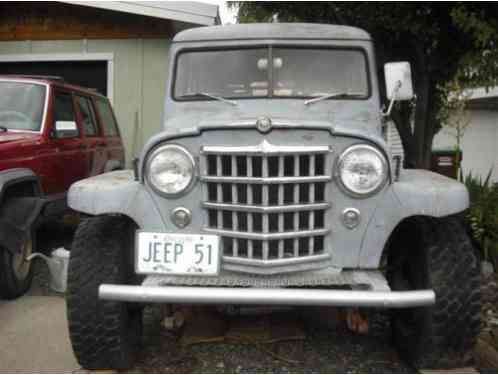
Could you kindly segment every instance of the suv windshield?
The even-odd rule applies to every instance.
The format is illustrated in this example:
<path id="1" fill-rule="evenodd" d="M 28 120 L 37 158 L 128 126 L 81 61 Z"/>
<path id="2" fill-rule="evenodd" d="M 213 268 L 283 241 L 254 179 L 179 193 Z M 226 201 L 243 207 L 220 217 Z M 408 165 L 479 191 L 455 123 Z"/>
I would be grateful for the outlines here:
<path id="1" fill-rule="evenodd" d="M 22 82 L 0 81 L 0 127 L 10 130 L 24 130 L 39 131 L 41 127 L 45 101 L 46 89 L 43 85 Z"/>
<path id="2" fill-rule="evenodd" d="M 369 89 L 366 58 L 364 53 L 357 49 L 341 49 L 270 47 L 250 49 L 191 51 L 181 53 L 177 59 L 176 78 L 174 89 L 174 98 L 182 100 L 212 100 L 204 94 L 214 95 L 225 98 L 289 97 L 300 98 L 313 98 L 340 92 L 345 94 L 338 96 L 331 96 L 331 98 L 368 98 Z"/>

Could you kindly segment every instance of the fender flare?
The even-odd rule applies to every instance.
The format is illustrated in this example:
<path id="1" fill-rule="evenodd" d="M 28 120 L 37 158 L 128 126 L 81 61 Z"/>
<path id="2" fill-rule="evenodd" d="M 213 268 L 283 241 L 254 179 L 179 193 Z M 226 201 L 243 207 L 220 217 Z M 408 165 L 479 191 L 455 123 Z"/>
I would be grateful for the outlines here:
<path id="1" fill-rule="evenodd" d="M 0 221 L 1 225 L 0 236 L 1 247 L 13 253 L 19 250 L 22 243 L 27 237 L 32 235 L 32 229 L 43 207 L 42 190 L 39 178 L 32 170 L 25 168 L 17 168 L 0 172 Z M 15 197 L 6 200 L 4 196 L 7 189 L 18 184 L 28 182 L 33 188 L 33 192 L 29 196 Z"/>
<path id="2" fill-rule="evenodd" d="M 78 181 L 71 186 L 68 193 L 68 203 L 69 207 L 76 211 L 95 216 L 107 214 L 121 214 L 126 216 L 133 220 L 141 228 L 146 228 L 149 230 L 164 230 L 164 225 L 163 220 L 150 195 L 149 191 L 140 182 L 135 180 L 133 171 L 129 170 L 122 170 L 120 171 L 114 171 Z"/>
<path id="3" fill-rule="evenodd" d="M 19 183 L 28 182 L 32 183 L 34 189 L 34 195 L 39 197 L 42 196 L 42 190 L 39 178 L 33 171 L 27 168 L 16 168 L 14 169 L 5 170 L 0 172 L 0 203 L 2 202 L 3 196 L 7 188 L 15 184 Z"/>
<path id="4" fill-rule="evenodd" d="M 436 173 L 425 170 L 403 170 L 398 181 L 389 186 L 376 208 L 363 237 L 358 266 L 362 268 L 378 268 L 384 248 L 391 234 L 399 223 L 404 219 L 415 216 L 425 216 L 440 218 L 462 212 L 469 207 L 469 194 L 464 184 Z"/>

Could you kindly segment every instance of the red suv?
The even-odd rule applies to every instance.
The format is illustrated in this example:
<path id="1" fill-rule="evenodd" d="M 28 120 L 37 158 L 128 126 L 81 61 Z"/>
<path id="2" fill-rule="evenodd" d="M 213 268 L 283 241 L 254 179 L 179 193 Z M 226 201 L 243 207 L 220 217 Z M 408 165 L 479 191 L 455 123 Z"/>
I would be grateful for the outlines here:
<path id="1" fill-rule="evenodd" d="M 66 193 L 71 184 L 87 177 L 110 171 L 124 168 L 124 149 L 116 119 L 108 99 L 94 91 L 65 83 L 62 79 L 55 77 L 0 76 L 0 297 L 13 298 L 21 295 L 29 288 L 32 276 L 30 264 L 25 258 L 36 248 L 36 226 L 46 218 L 61 214 L 67 209 Z"/>

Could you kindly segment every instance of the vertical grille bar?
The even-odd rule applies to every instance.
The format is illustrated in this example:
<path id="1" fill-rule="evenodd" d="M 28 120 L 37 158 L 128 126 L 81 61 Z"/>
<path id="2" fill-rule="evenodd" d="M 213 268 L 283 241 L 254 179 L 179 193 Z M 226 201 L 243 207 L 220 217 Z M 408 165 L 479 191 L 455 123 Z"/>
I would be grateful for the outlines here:
<path id="1" fill-rule="evenodd" d="M 269 202 L 269 185 L 263 185 L 262 190 L 262 206 L 268 206 Z M 262 226 L 263 233 L 269 233 L 269 217 L 267 213 L 264 213 L 262 219 L 263 219 Z M 268 177 L 268 157 L 264 156 L 262 162 L 262 174 L 263 178 Z M 268 259 L 269 251 L 269 242 L 265 239 L 262 244 L 263 248 L 263 259 L 266 260 Z"/>
<path id="2" fill-rule="evenodd" d="M 216 158 L 216 175 L 221 177 L 222 173 L 222 160 L 220 155 L 219 154 Z M 217 192 L 217 202 L 222 204 L 223 200 L 223 195 L 222 186 L 221 182 L 216 184 Z M 224 228 L 223 227 L 223 213 L 220 209 L 217 212 L 217 227 L 220 229 Z"/>
<path id="3" fill-rule="evenodd" d="M 252 161 L 252 157 L 248 156 L 246 159 L 247 176 L 252 178 L 253 174 Z M 247 204 L 252 206 L 253 202 L 253 192 L 251 184 L 247 184 Z M 247 222 L 248 232 L 252 233 L 253 229 L 253 215 L 249 212 L 247 215 Z M 249 239 L 247 242 L 247 246 L 248 258 L 253 258 L 253 241 Z"/>
<path id="4" fill-rule="evenodd" d="M 232 155 L 231 158 L 231 169 L 232 177 L 237 177 L 238 173 L 237 168 L 237 161 L 236 156 Z M 232 185 L 231 183 L 232 203 L 238 203 L 238 197 L 237 186 L 234 182 Z M 238 223 L 238 216 L 236 211 L 232 211 L 232 226 L 234 231 L 238 231 L 239 226 Z M 238 257 L 238 249 L 239 241 L 237 238 L 233 238 L 232 243 L 232 252 L 234 257 Z"/>
<path id="5" fill-rule="evenodd" d="M 315 176 L 315 155 L 310 155 L 309 166 L 310 172 L 310 176 Z M 310 182 L 309 191 L 309 203 L 315 202 L 315 184 Z M 308 254 L 313 256 L 314 250 L 314 237 L 310 235 L 308 245 Z M 314 224 L 315 214 L 313 210 L 309 212 L 309 228 L 310 230 L 314 229 Z"/>
<path id="6" fill-rule="evenodd" d="M 299 184 L 293 184 L 293 200 L 295 204 L 298 204 L 299 202 L 300 189 Z M 294 155 L 294 176 L 298 176 L 300 175 L 299 155 Z M 295 212 L 293 218 L 294 230 L 297 231 L 299 230 L 299 212 Z M 293 241 L 294 256 L 297 257 L 299 256 L 299 241 L 296 237 Z"/>
<path id="7" fill-rule="evenodd" d="M 278 205 L 282 206 L 284 203 L 284 185 L 279 183 L 278 188 Z M 284 174 L 284 156 L 279 156 L 278 161 L 278 176 L 283 178 Z M 284 214 L 279 212 L 278 217 L 278 232 L 280 233 L 284 232 Z M 284 240 L 278 240 L 278 258 L 281 259 L 284 257 Z"/>

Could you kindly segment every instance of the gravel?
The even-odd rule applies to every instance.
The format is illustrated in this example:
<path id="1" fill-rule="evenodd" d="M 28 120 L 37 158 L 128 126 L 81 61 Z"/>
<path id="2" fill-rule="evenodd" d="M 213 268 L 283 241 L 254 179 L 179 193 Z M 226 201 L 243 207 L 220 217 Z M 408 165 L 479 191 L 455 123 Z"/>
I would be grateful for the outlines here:
<path id="1" fill-rule="evenodd" d="M 144 344 L 139 356 L 137 366 L 130 372 L 175 373 L 334 373 L 412 373 L 416 371 L 400 360 L 390 341 L 390 331 L 386 314 L 380 311 L 369 311 L 370 333 L 365 336 L 354 335 L 341 325 L 333 329 L 323 329 L 323 327 L 310 327 L 306 329 L 307 336 L 305 340 L 282 342 L 266 344 L 220 342 L 195 344 L 184 348 L 179 343 L 179 335 L 159 329 L 160 319 L 160 310 L 156 307 L 147 307 L 144 318 Z"/>

